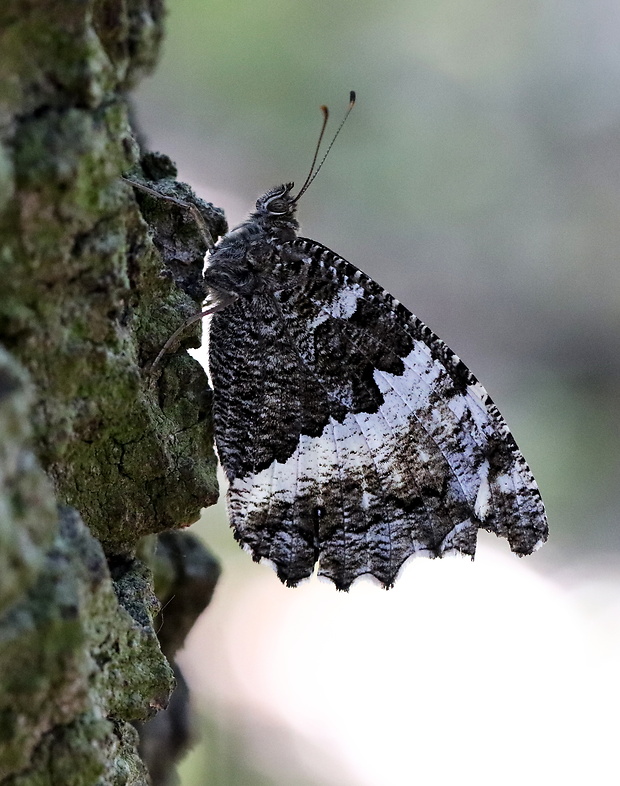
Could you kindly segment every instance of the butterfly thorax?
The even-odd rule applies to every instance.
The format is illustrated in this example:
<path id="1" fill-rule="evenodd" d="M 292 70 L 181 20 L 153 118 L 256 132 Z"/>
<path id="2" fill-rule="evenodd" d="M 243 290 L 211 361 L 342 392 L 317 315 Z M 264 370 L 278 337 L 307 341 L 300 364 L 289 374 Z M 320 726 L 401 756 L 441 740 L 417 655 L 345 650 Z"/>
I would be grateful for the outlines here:
<path id="1" fill-rule="evenodd" d="M 259 292 L 275 288 L 273 277 L 274 268 L 287 256 L 297 236 L 299 225 L 295 217 L 296 203 L 290 192 L 294 183 L 287 183 L 269 191 L 257 200 L 256 209 L 246 220 L 226 234 L 216 246 L 209 258 L 205 278 L 206 283 L 216 291 L 241 296 L 250 297 Z"/>

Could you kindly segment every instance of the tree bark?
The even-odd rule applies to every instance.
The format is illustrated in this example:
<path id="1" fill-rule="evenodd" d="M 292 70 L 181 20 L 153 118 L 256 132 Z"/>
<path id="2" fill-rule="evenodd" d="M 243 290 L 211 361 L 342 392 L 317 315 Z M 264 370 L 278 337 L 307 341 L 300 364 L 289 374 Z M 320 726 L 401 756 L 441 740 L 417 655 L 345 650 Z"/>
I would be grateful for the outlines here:
<path id="1" fill-rule="evenodd" d="M 184 352 L 168 356 L 155 376 L 147 368 L 167 338 L 201 304 L 204 236 L 187 210 L 133 190 L 120 176 L 125 174 L 196 205 L 214 238 L 225 230 L 222 212 L 195 199 L 188 188 L 174 181 L 175 169 L 165 156 L 146 153 L 135 140 L 126 93 L 154 65 L 162 35 L 163 8 L 159 0 L 5 0 L 0 11 L 0 779 L 1 785 L 149 784 L 133 722 L 146 720 L 167 703 L 175 679 L 157 638 L 153 621 L 158 609 L 151 567 L 161 568 L 187 606 L 166 617 L 167 655 L 171 658 L 199 609 L 208 603 L 218 568 L 194 539 L 175 542 L 176 558 L 163 543 L 155 559 L 156 534 L 190 524 L 218 497 L 210 420 L 210 395 L 204 371 Z M 184 341 L 197 345 L 200 327 L 195 326 Z M 193 553 L 193 576 L 185 556 Z"/>

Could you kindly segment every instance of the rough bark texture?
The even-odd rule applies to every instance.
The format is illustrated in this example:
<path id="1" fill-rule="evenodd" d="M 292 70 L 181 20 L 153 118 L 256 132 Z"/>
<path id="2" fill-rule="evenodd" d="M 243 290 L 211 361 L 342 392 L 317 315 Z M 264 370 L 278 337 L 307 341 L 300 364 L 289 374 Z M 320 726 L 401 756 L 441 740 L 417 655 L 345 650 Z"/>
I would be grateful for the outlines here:
<path id="1" fill-rule="evenodd" d="M 220 211 L 193 198 L 187 187 L 174 183 L 174 168 L 165 157 L 143 153 L 131 129 L 126 93 L 154 64 L 162 32 L 162 7 L 159 0 L 5 0 L 0 11 L 0 614 L 0 784 L 25 785 L 148 784 L 133 722 L 145 720 L 166 704 L 174 684 L 173 671 L 158 642 L 153 621 L 159 609 L 150 568 L 134 556 L 141 537 L 192 523 L 217 495 L 210 423 L 210 397 L 204 372 L 185 352 L 168 358 L 157 378 L 144 371 L 168 336 L 200 303 L 204 240 L 188 211 L 144 194 L 139 198 L 119 175 L 129 173 L 161 190 L 195 202 L 214 237 L 226 227 Z M 192 563 L 203 579 L 190 578 L 184 561 L 150 560 L 177 587 L 198 586 L 206 606 L 218 571 L 205 555 Z M 197 612 L 190 599 L 187 612 L 166 617 L 170 658 Z M 201 547 L 191 538 L 185 550 L 201 554 Z M 198 327 L 187 338 L 197 344 Z"/>

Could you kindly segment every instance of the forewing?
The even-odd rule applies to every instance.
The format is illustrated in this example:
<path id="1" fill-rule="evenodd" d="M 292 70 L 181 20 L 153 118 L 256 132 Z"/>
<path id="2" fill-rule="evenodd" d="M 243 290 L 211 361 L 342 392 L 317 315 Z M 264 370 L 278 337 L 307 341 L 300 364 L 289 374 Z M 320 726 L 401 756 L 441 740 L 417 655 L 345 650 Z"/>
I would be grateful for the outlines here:
<path id="1" fill-rule="evenodd" d="M 317 560 L 320 572 L 344 590 L 361 574 L 370 573 L 386 586 L 391 586 L 402 563 L 413 553 L 433 557 L 455 550 L 473 556 L 479 526 L 506 537 L 517 554 L 528 554 L 546 539 L 547 525 L 538 488 L 498 409 L 463 363 L 421 322 L 362 272 L 318 243 L 300 238 L 296 243 L 297 257 L 276 268 L 275 290 L 235 304 L 213 319 L 210 338 L 211 369 L 215 392 L 214 415 L 218 453 L 230 481 L 229 514 L 237 539 L 250 548 L 255 559 L 271 559 L 281 579 L 292 586 L 311 573 Z"/>

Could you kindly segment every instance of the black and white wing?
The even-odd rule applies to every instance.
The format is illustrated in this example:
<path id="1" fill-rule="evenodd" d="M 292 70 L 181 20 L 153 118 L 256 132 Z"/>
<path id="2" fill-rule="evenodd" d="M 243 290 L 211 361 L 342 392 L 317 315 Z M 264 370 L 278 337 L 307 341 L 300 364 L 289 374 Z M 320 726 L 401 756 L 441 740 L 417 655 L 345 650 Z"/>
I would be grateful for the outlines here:
<path id="1" fill-rule="evenodd" d="M 293 586 L 312 573 L 315 565 L 341 589 L 347 589 L 358 576 L 369 573 L 389 588 L 405 560 L 414 554 L 437 558 L 452 550 L 474 556 L 478 527 L 507 538 L 514 553 L 529 554 L 547 539 L 547 523 L 538 487 L 503 418 L 484 389 L 458 357 L 417 318 L 357 268 L 314 241 L 298 238 L 293 245 L 299 259 L 276 265 L 275 284 L 250 298 L 241 298 L 211 320 L 210 365 L 214 388 L 214 421 L 218 453 L 229 480 L 228 506 L 235 537 L 250 550 L 255 560 L 270 559 L 283 583 Z"/>

